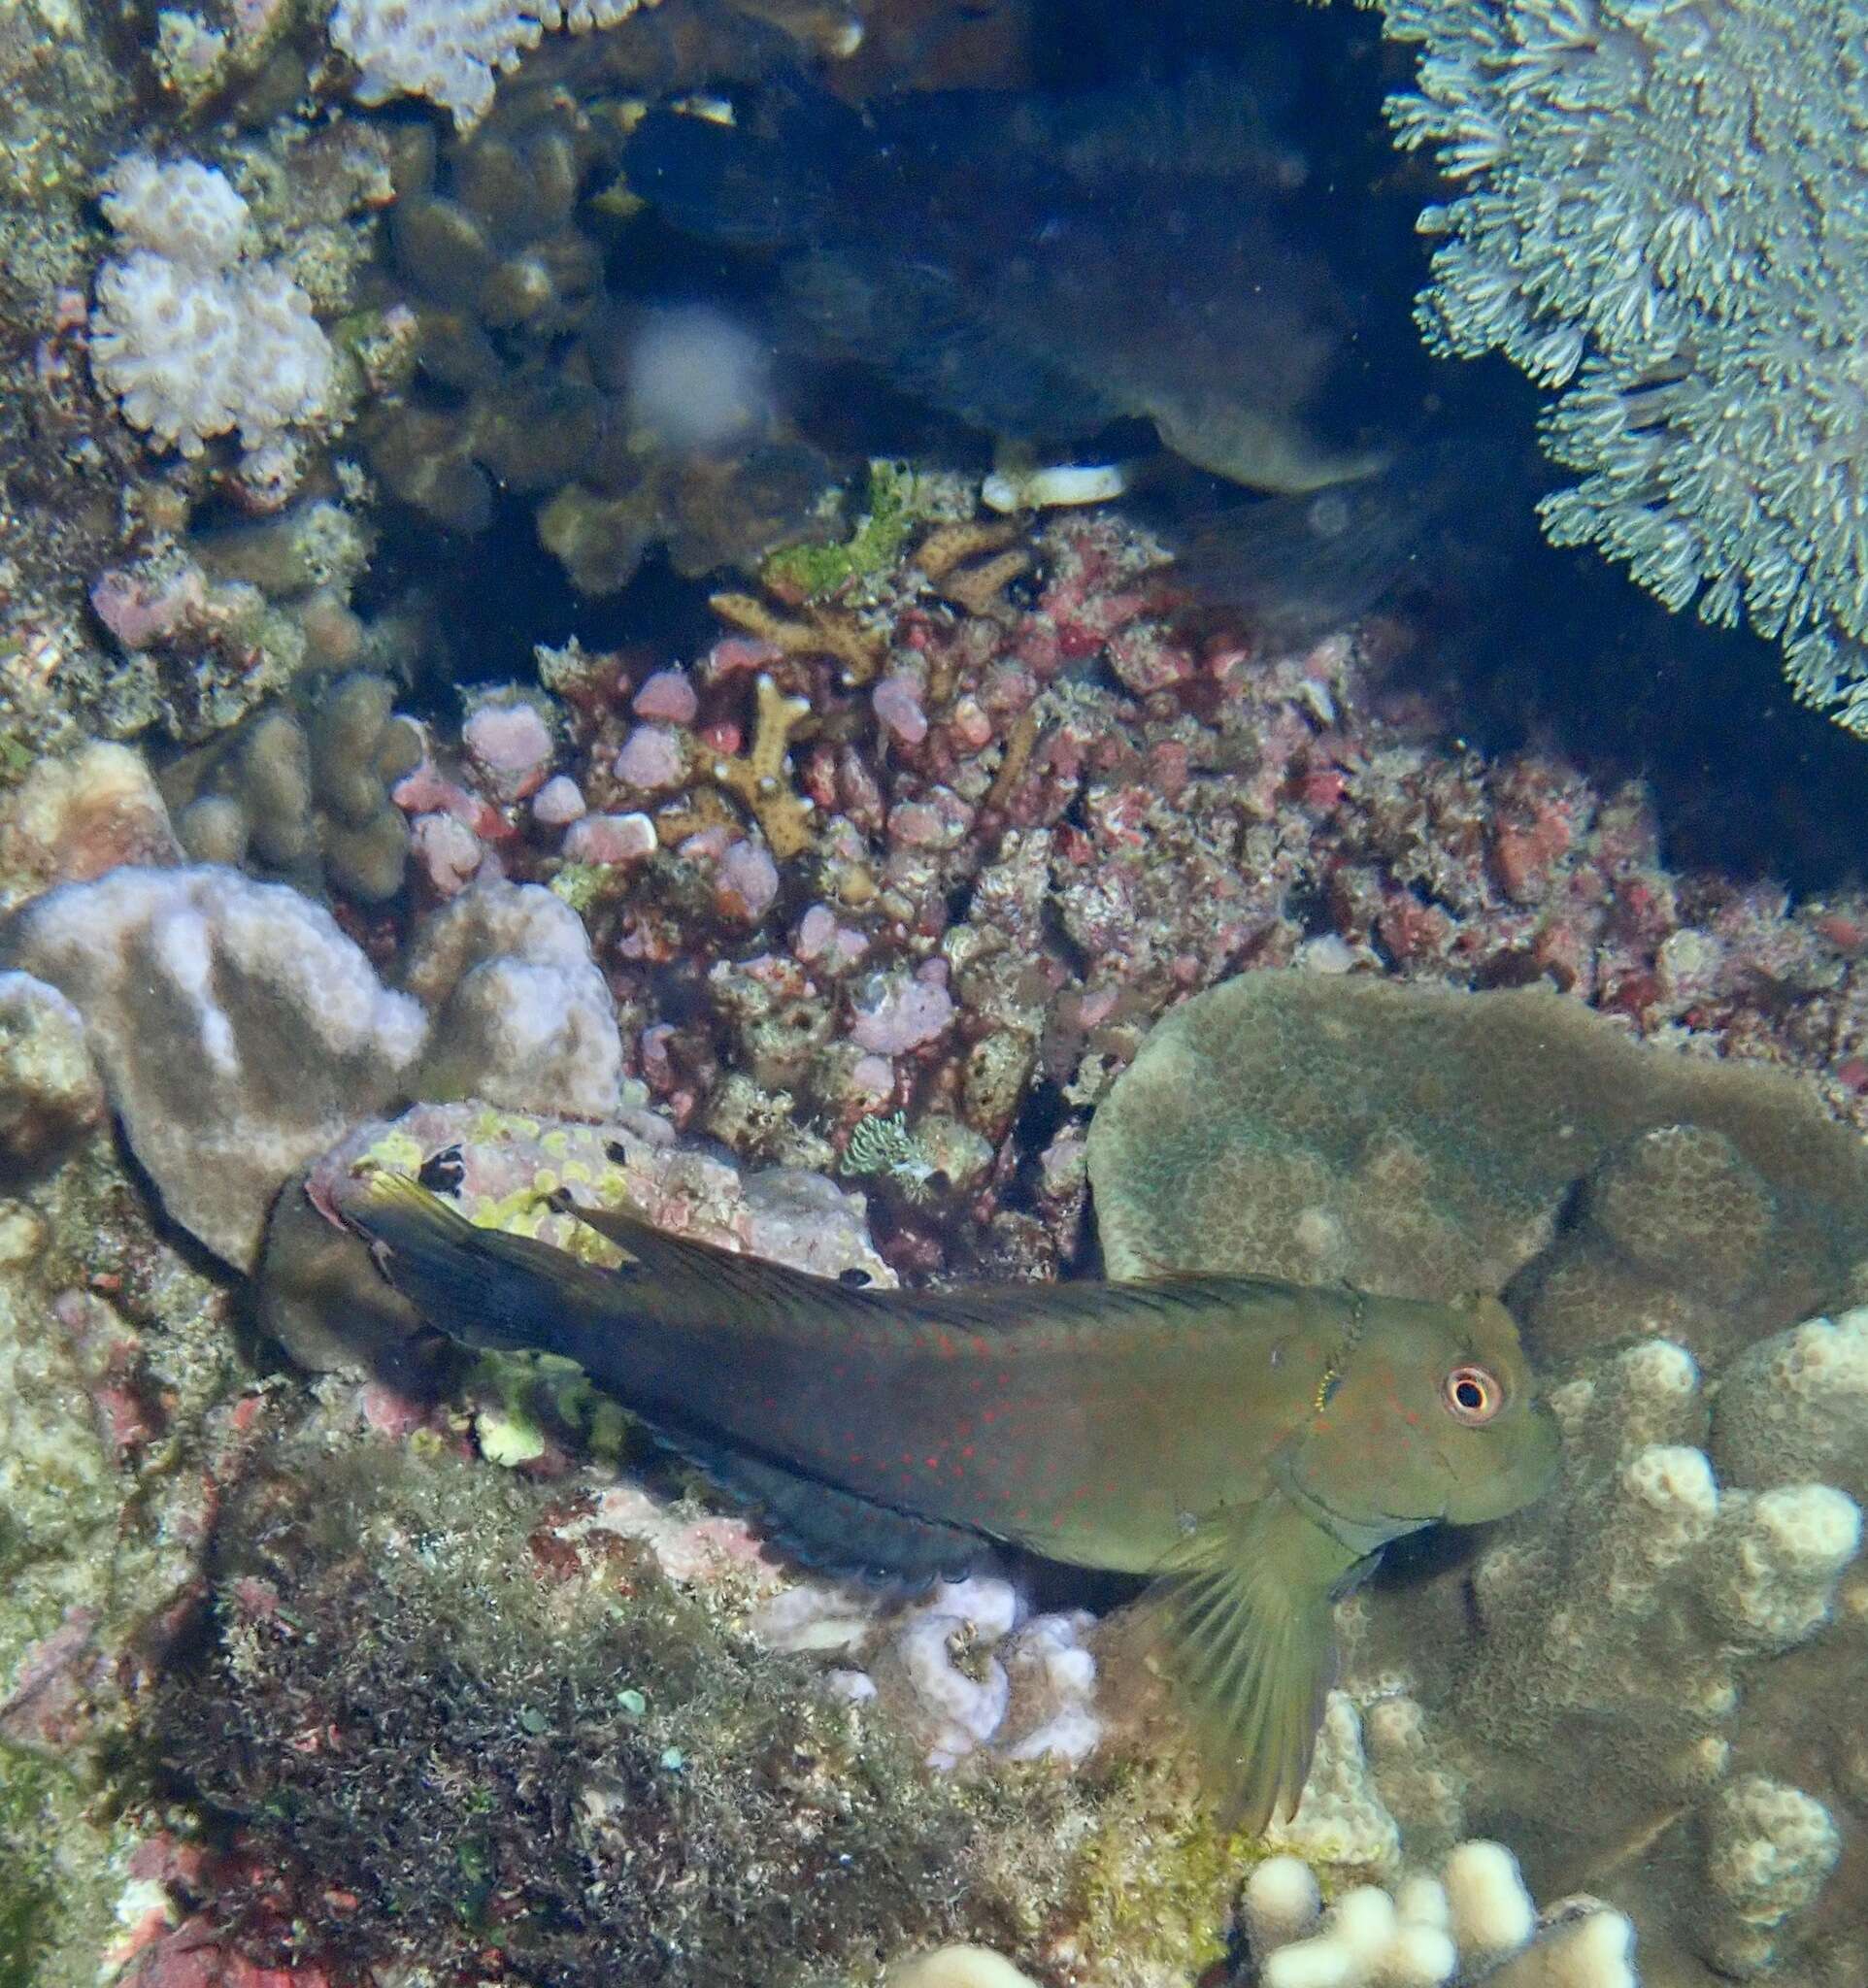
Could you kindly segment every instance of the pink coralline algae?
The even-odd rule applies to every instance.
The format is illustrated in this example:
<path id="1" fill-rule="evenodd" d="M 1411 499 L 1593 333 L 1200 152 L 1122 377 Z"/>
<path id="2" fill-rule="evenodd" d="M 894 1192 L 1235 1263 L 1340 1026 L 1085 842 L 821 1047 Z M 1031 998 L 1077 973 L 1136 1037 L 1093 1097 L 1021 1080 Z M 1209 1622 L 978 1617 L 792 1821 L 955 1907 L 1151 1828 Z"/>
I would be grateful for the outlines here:
<path id="1" fill-rule="evenodd" d="M 691 681 L 684 672 L 677 669 L 664 669 L 653 673 L 647 678 L 632 701 L 632 711 L 642 719 L 684 726 L 692 723 L 700 707 Z"/>
<path id="2" fill-rule="evenodd" d="M 435 812 L 417 816 L 412 829 L 412 853 L 420 874 L 435 896 L 448 899 L 460 893 L 481 870 L 485 851 L 474 830 L 450 814 Z"/>
<path id="3" fill-rule="evenodd" d="M 550 776 L 555 748 L 550 729 L 534 704 L 520 698 L 509 702 L 488 700 L 471 712 L 462 726 L 462 741 L 469 762 L 495 801 L 512 802 L 527 798 L 544 785 Z"/>
<path id="4" fill-rule="evenodd" d="M 864 1049 L 883 1055 L 897 1055 L 937 1041 L 953 1023 L 955 1006 L 941 977 L 879 976 L 857 992 L 852 1001 L 851 1039 Z"/>
<path id="5" fill-rule="evenodd" d="M 687 776 L 687 757 L 678 734 L 665 725 L 646 723 L 633 729 L 616 757 L 613 770 L 616 779 L 625 786 L 647 794 L 668 793 L 684 785 Z"/>
<path id="6" fill-rule="evenodd" d="M 562 851 L 568 862 L 619 867 L 637 863 L 653 853 L 658 845 L 654 825 L 648 815 L 638 812 L 584 814 L 572 822 L 564 837 Z"/>
<path id="7" fill-rule="evenodd" d="M 928 721 L 922 703 L 922 688 L 912 677 L 898 674 L 884 677 L 872 691 L 872 701 L 877 717 L 891 736 L 903 745 L 918 745 L 927 735 Z"/>
<path id="8" fill-rule="evenodd" d="M 587 812 L 587 805 L 576 781 L 564 775 L 558 775 L 548 780 L 533 797 L 531 811 L 533 820 L 544 828 L 562 828 L 579 819 Z"/>
<path id="9" fill-rule="evenodd" d="M 206 580 L 199 568 L 187 564 L 160 580 L 112 569 L 101 575 L 89 590 L 94 613 L 126 650 L 140 650 L 181 632 L 189 620 L 204 610 L 207 600 Z"/>

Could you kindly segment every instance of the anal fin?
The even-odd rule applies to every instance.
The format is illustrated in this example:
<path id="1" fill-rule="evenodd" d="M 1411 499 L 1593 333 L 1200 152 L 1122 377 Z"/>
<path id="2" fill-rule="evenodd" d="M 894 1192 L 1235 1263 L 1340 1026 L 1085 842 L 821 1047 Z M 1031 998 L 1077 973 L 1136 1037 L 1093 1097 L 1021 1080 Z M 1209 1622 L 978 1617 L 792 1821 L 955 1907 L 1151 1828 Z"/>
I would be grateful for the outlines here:
<path id="1" fill-rule="evenodd" d="M 811 1568 L 924 1587 L 936 1580 L 961 1578 L 989 1548 L 989 1541 L 978 1533 L 903 1512 L 766 1459 L 688 1433 L 657 1430 L 662 1439 L 725 1493 L 755 1508 L 763 1531 L 796 1559 Z"/>

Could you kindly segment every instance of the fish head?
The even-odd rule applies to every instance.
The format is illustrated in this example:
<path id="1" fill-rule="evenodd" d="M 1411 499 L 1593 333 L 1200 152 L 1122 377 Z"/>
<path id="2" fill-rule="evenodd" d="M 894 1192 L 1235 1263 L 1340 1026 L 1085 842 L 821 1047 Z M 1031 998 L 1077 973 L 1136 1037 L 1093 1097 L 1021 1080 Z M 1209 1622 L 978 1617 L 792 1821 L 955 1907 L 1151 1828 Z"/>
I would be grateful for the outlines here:
<path id="1" fill-rule="evenodd" d="M 1447 1304 L 1367 1298 L 1351 1339 L 1319 1386 L 1311 1419 L 1285 1469 L 1294 1487 L 1336 1520 L 1345 1537 L 1392 1538 L 1429 1523 L 1475 1524 L 1504 1516 L 1538 1499 L 1554 1478 L 1560 1446 L 1555 1417 L 1537 1391 L 1514 1320 L 1494 1297 L 1475 1297 Z"/>

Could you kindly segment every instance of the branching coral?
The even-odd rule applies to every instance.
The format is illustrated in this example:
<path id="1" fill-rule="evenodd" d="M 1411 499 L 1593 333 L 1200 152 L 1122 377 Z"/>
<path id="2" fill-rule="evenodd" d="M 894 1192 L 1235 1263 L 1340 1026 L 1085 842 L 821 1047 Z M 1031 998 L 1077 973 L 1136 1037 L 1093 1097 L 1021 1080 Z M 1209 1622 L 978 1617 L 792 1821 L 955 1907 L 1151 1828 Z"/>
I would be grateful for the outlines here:
<path id="1" fill-rule="evenodd" d="M 787 771 L 790 734 L 811 714 L 811 700 L 783 694 L 770 675 L 761 675 L 757 681 L 753 737 L 747 752 L 706 757 L 700 764 L 706 778 L 739 799 L 759 824 L 774 856 L 783 861 L 810 845 L 813 804 L 794 790 Z"/>
<path id="2" fill-rule="evenodd" d="M 847 612 L 807 603 L 796 615 L 779 612 L 756 597 L 739 592 L 720 592 L 710 597 L 710 607 L 729 626 L 770 644 L 784 654 L 803 657 L 825 656 L 841 664 L 844 684 L 854 688 L 873 680 L 883 663 L 884 643 Z"/>
<path id="3" fill-rule="evenodd" d="M 1403 145 L 1429 146 L 1463 191 L 1421 215 L 1422 230 L 1441 238 L 1420 316 L 1431 345 L 1464 354 L 1501 348 L 1539 383 L 1564 388 L 1547 423 L 1550 451 L 1584 479 L 1545 501 L 1545 527 L 1557 544 L 1595 543 L 1668 605 L 1783 639 L 1792 686 L 1851 729 L 1868 734 L 1868 435 L 1857 354 L 1868 323 L 1855 275 L 1868 251 L 1862 154 L 1862 13 L 1855 0 L 1719 0 L 1701 8 L 1634 0 L 1379 0 L 1392 37 L 1421 46 L 1418 89 L 1389 105 Z"/>

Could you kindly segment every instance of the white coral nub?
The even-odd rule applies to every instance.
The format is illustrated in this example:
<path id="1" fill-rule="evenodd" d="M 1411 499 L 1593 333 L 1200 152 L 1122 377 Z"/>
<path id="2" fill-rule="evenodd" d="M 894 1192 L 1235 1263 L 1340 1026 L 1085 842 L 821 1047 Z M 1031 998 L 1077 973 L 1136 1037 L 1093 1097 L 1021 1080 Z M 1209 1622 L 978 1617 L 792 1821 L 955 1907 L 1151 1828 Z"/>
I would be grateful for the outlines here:
<path id="1" fill-rule="evenodd" d="M 1499 1843 L 1471 1839 L 1453 1847 L 1440 1879 L 1416 1873 L 1391 1892 L 1367 1884 L 1344 1892 L 1324 1915 L 1316 1880 L 1302 1860 L 1275 1856 L 1255 1869 L 1243 1890 L 1242 1908 L 1262 1988 L 1442 1988 L 1485 1982 L 1492 1988 L 1638 1988 L 1632 1962 L 1633 1929 L 1626 1916 L 1586 1900 L 1565 1901 L 1540 1919 L 1513 1854 Z"/>
<path id="2" fill-rule="evenodd" d="M 277 443 L 284 428 L 316 420 L 330 411 L 333 353 L 303 291 L 277 266 L 242 253 L 250 216 L 246 203 L 219 171 L 189 160 L 161 165 L 146 154 L 130 154 L 113 169 L 102 205 L 126 252 L 99 269 L 91 343 L 91 367 L 102 389 L 118 399 L 125 420 L 186 455 L 201 454 L 207 439 L 238 429 L 245 448 L 257 451 Z"/>

